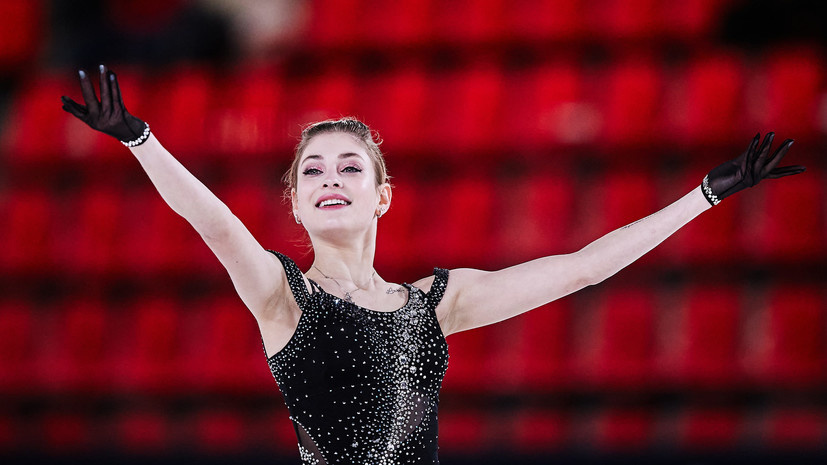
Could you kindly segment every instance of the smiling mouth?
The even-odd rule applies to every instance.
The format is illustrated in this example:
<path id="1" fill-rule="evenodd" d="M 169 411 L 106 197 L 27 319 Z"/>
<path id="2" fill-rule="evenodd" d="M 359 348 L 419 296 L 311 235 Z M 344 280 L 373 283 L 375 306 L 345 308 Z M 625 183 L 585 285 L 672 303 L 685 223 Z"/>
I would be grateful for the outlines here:
<path id="1" fill-rule="evenodd" d="M 332 206 L 341 205 L 345 206 L 350 204 L 352 203 L 341 199 L 329 199 L 321 202 L 316 205 L 319 208 L 329 207 Z"/>

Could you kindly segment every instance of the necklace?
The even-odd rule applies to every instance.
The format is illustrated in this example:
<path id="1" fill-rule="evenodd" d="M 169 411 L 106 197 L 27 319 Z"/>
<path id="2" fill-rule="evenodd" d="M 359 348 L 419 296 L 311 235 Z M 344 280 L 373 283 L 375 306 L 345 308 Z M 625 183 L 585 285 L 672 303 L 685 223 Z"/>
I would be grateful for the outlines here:
<path id="1" fill-rule="evenodd" d="M 352 291 L 346 291 L 336 279 L 328 276 L 317 267 L 313 264 L 313 268 L 314 268 L 326 278 L 334 281 L 340 289 L 344 294 L 344 300 L 350 303 L 354 303 L 352 297 L 351 292 L 355 292 L 363 289 L 358 286 Z M 370 280 L 372 280 L 376 274 L 375 268 L 372 274 Z"/>

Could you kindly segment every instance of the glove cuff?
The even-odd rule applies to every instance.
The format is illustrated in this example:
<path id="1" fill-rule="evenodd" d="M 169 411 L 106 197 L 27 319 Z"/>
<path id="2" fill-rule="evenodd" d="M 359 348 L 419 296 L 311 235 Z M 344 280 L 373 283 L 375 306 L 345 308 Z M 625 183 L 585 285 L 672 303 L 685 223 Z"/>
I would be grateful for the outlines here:
<path id="1" fill-rule="evenodd" d="M 138 146 L 144 143 L 148 138 L 151 133 L 148 123 L 144 123 L 144 129 L 141 135 L 137 138 L 133 140 L 129 141 L 121 141 L 123 145 L 130 148 Z"/>
<path id="2" fill-rule="evenodd" d="M 719 204 L 721 200 L 717 195 L 715 195 L 709 185 L 708 175 L 706 175 L 703 180 L 701 186 L 701 190 L 706 200 L 713 206 Z"/>

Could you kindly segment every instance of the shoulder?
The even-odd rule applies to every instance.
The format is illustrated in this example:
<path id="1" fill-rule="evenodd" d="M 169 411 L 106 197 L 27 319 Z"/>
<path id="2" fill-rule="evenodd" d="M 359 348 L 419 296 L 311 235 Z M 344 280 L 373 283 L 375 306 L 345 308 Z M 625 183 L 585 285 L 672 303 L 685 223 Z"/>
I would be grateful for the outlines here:
<path id="1" fill-rule="evenodd" d="M 445 335 L 452 334 L 453 310 L 463 289 L 467 288 L 469 283 L 474 281 L 475 278 L 488 272 L 468 268 L 446 269 L 434 268 L 435 274 L 421 279 L 413 283 L 414 287 L 421 290 L 427 294 L 431 292 L 438 276 L 441 280 L 445 280 L 444 285 L 443 293 L 435 310 L 438 319 Z"/>

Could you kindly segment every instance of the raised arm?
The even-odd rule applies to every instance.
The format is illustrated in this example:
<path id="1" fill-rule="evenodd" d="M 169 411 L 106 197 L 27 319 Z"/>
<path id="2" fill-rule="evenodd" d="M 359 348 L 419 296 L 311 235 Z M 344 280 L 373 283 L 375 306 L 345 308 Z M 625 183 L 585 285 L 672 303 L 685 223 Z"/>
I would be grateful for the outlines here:
<path id="1" fill-rule="evenodd" d="M 273 317 L 278 308 L 277 301 L 286 285 L 285 273 L 277 258 L 263 249 L 244 225 L 213 193 L 168 152 L 150 132 L 147 124 L 127 112 L 123 104 L 116 75 L 101 65 L 100 70 L 100 102 L 98 100 L 89 76 L 84 70 L 79 72 L 81 90 L 86 105 L 81 105 L 66 97 L 62 97 L 63 108 L 93 128 L 115 137 L 128 146 L 166 203 L 194 227 L 227 270 L 240 297 L 257 319 Z"/>
<path id="2" fill-rule="evenodd" d="M 759 136 L 755 137 L 745 152 L 739 157 L 712 170 L 700 186 L 658 212 L 609 233 L 574 253 L 541 258 L 493 272 L 470 269 L 452 270 L 443 302 L 437 310 L 444 333 L 448 334 L 498 322 L 540 306 L 588 286 L 601 282 L 630 264 L 655 247 L 692 219 L 724 198 L 747 187 L 755 186 L 761 179 L 781 177 L 805 171 L 803 166 L 775 168 L 792 144 L 792 140 L 785 141 L 773 155 L 768 156 L 774 134 L 769 133 L 759 148 Z"/>

